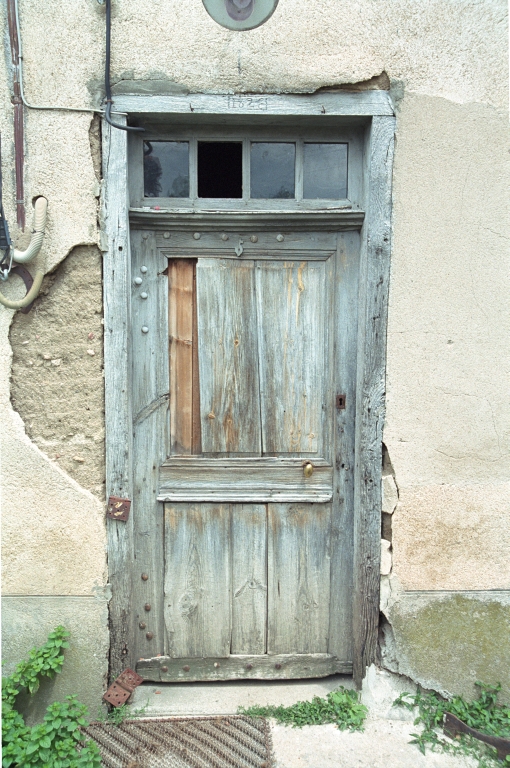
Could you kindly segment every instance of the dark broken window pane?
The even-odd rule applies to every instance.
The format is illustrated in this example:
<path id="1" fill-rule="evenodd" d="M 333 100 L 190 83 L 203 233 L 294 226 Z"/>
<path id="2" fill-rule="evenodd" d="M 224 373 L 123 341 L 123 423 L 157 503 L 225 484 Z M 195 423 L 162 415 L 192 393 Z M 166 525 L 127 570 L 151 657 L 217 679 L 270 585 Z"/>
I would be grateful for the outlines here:
<path id="1" fill-rule="evenodd" d="M 206 142 L 198 141 L 198 198 L 242 198 L 242 142 Z"/>
<path id="2" fill-rule="evenodd" d="M 256 142 L 251 144 L 251 197 L 257 199 L 265 198 L 270 199 L 289 199 L 295 197 L 295 143 L 278 143 Z"/>
<path id="3" fill-rule="evenodd" d="M 158 197 L 181 198 L 189 197 L 189 143 L 182 141 L 146 141 L 144 145 L 144 197 Z"/>
<path id="4" fill-rule="evenodd" d="M 303 198 L 308 199 L 341 199 L 347 197 L 347 144 L 333 143 L 304 143 L 304 177 Z"/>

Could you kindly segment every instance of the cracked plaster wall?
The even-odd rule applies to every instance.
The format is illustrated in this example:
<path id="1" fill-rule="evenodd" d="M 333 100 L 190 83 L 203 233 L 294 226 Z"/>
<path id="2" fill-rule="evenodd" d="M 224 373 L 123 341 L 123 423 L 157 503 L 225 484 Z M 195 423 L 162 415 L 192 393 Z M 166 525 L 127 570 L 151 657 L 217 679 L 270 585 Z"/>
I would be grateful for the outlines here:
<path id="1" fill-rule="evenodd" d="M 280 1 L 272 20 L 257 30 L 239 35 L 216 26 L 198 0 L 183 4 L 173 0 L 113 0 L 112 82 L 136 81 L 137 90 L 311 92 L 318 88 L 368 80 L 386 71 L 397 112 L 392 259 L 388 337 L 387 419 L 384 437 L 401 495 L 392 519 L 391 609 L 386 607 L 404 653 L 407 640 L 398 617 L 403 616 L 406 593 L 424 589 L 432 605 L 441 591 L 510 589 L 508 485 L 510 442 L 508 314 L 508 60 L 507 5 L 503 0 L 427 0 Z M 100 283 L 96 277 L 86 289 L 77 264 L 96 263 L 98 178 L 97 143 L 89 114 L 25 110 L 25 180 L 27 204 L 38 193 L 49 199 L 48 231 L 39 261 L 49 272 L 67 259 L 40 300 L 38 316 L 16 319 L 10 337 L 15 348 L 12 394 L 20 414 L 12 409 L 9 387 L 11 352 L 9 332 L 13 313 L 0 307 L 0 337 L 4 496 L 4 592 L 13 595 L 88 595 L 105 581 L 103 507 L 99 500 L 103 457 L 99 426 L 102 414 L 96 375 L 101 351 L 88 360 L 69 352 L 73 346 L 85 344 L 86 317 L 65 332 L 59 321 L 58 291 L 64 306 L 73 287 L 96 307 L 101 303 Z M 94 105 L 100 97 L 104 49 L 104 8 L 94 0 L 75 0 L 65 7 L 40 0 L 19 0 L 27 98 L 35 104 Z M 54 414 L 63 404 L 57 385 L 67 371 L 68 382 L 81 375 L 94 390 L 92 412 L 73 412 L 72 434 L 87 435 L 87 461 L 81 466 L 55 444 Z M 28 237 L 15 227 L 12 121 L 9 68 L 1 67 L 4 204 L 16 245 L 23 248 Z M 52 357 L 41 365 L 41 401 L 25 370 L 24 330 L 37 327 Z M 75 567 L 73 543 L 81 542 L 79 571 Z M 471 679 L 466 670 L 458 669 L 458 687 Z M 67 360 L 52 368 L 51 359 Z"/>

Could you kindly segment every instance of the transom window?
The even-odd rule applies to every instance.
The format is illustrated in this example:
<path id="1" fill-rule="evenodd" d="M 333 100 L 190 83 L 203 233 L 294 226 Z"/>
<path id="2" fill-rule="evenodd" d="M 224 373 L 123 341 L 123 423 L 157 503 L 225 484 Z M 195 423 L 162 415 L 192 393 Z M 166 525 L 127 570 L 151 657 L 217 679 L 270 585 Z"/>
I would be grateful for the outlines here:
<path id="1" fill-rule="evenodd" d="M 338 200 L 347 198 L 348 184 L 348 144 L 338 142 L 269 142 L 247 141 L 243 142 L 221 141 L 156 141 L 144 141 L 144 197 L 190 198 L 192 187 L 196 188 L 197 198 L 264 199 L 321 199 Z M 249 181 L 246 190 L 243 184 L 244 176 Z"/>
<path id="2" fill-rule="evenodd" d="M 226 127 L 222 130 L 217 126 L 194 128 L 188 131 L 182 126 L 175 126 L 172 131 L 147 131 L 143 137 L 131 137 L 131 206 L 158 209 L 265 209 L 280 210 L 350 207 L 356 208 L 361 197 L 361 167 L 362 151 L 359 130 L 328 129 L 298 132 L 276 126 L 272 128 Z"/>

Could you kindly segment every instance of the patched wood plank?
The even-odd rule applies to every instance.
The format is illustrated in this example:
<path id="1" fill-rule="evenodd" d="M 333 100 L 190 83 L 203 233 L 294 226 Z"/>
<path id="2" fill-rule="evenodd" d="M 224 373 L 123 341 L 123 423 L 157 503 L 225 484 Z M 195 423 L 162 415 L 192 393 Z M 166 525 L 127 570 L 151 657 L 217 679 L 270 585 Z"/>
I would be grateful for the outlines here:
<path id="1" fill-rule="evenodd" d="M 327 652 L 329 628 L 331 504 L 268 504 L 268 634 L 267 649 L 269 654 L 288 653 Z"/>
<path id="2" fill-rule="evenodd" d="M 334 423 L 335 467 L 334 480 L 331 571 L 331 600 L 330 613 L 329 652 L 345 661 L 353 661 L 352 612 L 353 588 L 353 531 L 355 436 L 354 429 L 356 410 L 357 324 L 357 318 L 360 238 L 357 232 L 339 233 L 338 254 L 335 274 L 334 349 L 334 395 L 345 395 L 345 409 L 335 408 Z"/>
<path id="3" fill-rule="evenodd" d="M 200 381 L 200 403 L 202 448 L 204 453 L 245 453 L 261 455 L 256 310 L 254 296 L 254 264 L 248 261 L 239 263 L 207 259 L 199 259 L 197 267 L 197 297 Z"/>
<path id="4" fill-rule="evenodd" d="M 192 453 L 193 439 L 193 348 L 194 261 L 177 259 L 168 261 L 169 298 L 168 302 L 169 316 L 169 349 L 171 454 L 188 454 Z"/>
<path id="5" fill-rule="evenodd" d="M 296 262 L 256 262 L 259 335 L 259 359 L 261 390 L 262 442 L 264 453 L 322 453 L 324 444 L 323 417 L 326 406 L 327 386 L 326 354 L 328 313 L 324 306 L 328 307 L 325 262 Z"/>
<path id="6" fill-rule="evenodd" d="M 263 505 L 237 504 L 232 506 L 231 528 L 232 586 L 232 627 L 231 654 L 264 654 L 266 650 L 267 594 L 267 556 L 266 552 L 267 530 L 266 507 Z"/>
<path id="7" fill-rule="evenodd" d="M 231 620 L 230 602 L 231 580 L 230 550 L 228 545 L 230 524 L 230 509 L 228 505 L 214 504 L 174 504 L 165 506 L 165 552 L 166 568 L 164 586 L 165 610 L 165 621 L 170 654 L 173 658 L 188 657 L 227 657 L 230 652 Z"/>
<path id="8" fill-rule="evenodd" d="M 171 457 L 161 466 L 158 499 L 163 501 L 172 500 L 214 501 L 218 500 L 258 502 L 273 501 L 329 501 L 332 495 L 333 467 L 323 459 L 312 458 L 314 470 L 310 477 L 305 477 L 303 470 L 306 459 L 271 457 L 254 458 L 233 458 Z"/>
<path id="9" fill-rule="evenodd" d="M 275 680 L 317 678 L 324 677 L 334 674 L 352 674 L 352 664 L 340 661 L 330 654 L 310 654 L 246 655 L 231 655 L 226 658 L 221 657 L 204 659 L 190 658 L 176 659 L 169 657 L 152 658 L 140 660 L 136 666 L 136 671 L 146 680 L 161 682 L 184 682 L 241 679 L 260 679 Z"/>
<path id="10" fill-rule="evenodd" d="M 156 500 L 159 464 L 167 456 L 168 434 L 168 396 L 169 376 L 167 355 L 161 353 L 168 343 L 168 287 L 165 273 L 166 261 L 156 246 L 154 234 L 135 232 L 131 239 L 133 276 L 142 278 L 140 286 L 132 280 L 131 298 L 132 312 L 132 373 L 134 413 L 133 422 L 133 448 L 136 459 L 133 463 L 133 503 L 131 513 L 134 541 L 134 557 L 129 565 L 133 576 L 131 597 L 136 643 L 136 658 L 166 652 L 161 582 L 164 572 L 163 531 L 163 505 Z M 145 610 L 146 605 L 152 606 L 150 611 Z M 139 622 L 146 624 L 142 630 Z"/>

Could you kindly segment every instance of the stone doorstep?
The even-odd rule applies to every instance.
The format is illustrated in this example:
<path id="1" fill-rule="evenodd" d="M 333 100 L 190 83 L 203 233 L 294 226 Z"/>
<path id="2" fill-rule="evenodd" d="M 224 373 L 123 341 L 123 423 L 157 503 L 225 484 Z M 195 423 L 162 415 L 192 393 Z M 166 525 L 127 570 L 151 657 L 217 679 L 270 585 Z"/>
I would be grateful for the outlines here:
<path id="1" fill-rule="evenodd" d="M 308 680 L 274 681 L 235 681 L 200 683 L 167 683 L 159 684 L 150 682 L 144 683 L 136 688 L 129 703 L 132 711 L 145 707 L 143 717 L 157 717 L 201 715 L 217 715 L 236 714 L 239 706 L 266 705 L 283 705 L 288 706 L 299 701 L 309 700 L 316 696 L 324 697 L 330 692 L 342 685 L 346 688 L 354 688 L 353 677 L 345 675 L 336 675 L 325 678 Z"/>

